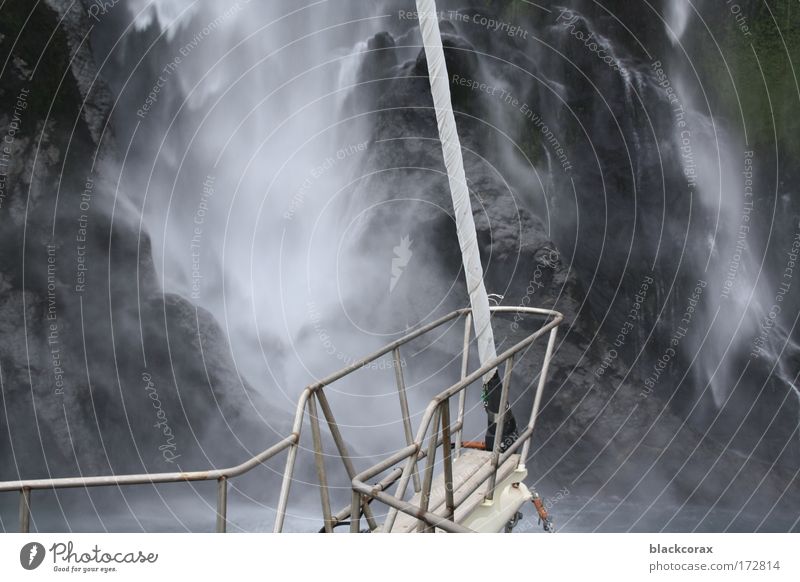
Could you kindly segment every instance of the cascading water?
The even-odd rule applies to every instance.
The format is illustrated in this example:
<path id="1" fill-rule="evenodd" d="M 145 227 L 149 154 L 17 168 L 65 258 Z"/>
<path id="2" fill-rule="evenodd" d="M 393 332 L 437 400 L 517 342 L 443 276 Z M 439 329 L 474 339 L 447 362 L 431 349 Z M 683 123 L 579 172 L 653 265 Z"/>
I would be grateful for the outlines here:
<path id="1" fill-rule="evenodd" d="M 595 72 L 585 93 L 597 92 L 596 97 L 572 97 L 568 109 L 556 103 L 565 121 L 579 109 L 583 127 L 594 127 L 592 146 L 583 150 L 588 160 L 599 151 L 608 177 L 616 161 L 629 156 L 635 173 L 625 191 L 633 195 L 636 207 L 627 212 L 638 219 L 623 224 L 624 207 L 632 201 L 621 197 L 612 216 L 605 205 L 606 218 L 627 236 L 643 238 L 642 249 L 659 239 L 655 254 L 659 301 L 666 300 L 670 311 L 650 320 L 660 330 L 651 339 L 650 355 L 640 354 L 647 393 L 654 389 L 671 390 L 661 382 L 666 373 L 678 392 L 670 400 L 693 423 L 745 453 L 756 451 L 771 460 L 784 451 L 763 443 L 766 425 L 787 427 L 775 441 L 783 442 L 798 419 L 795 382 L 782 370 L 796 358 L 790 332 L 776 318 L 782 299 L 779 285 L 784 274 L 785 261 L 768 261 L 769 252 L 774 252 L 770 194 L 758 190 L 767 186 L 769 153 L 760 156 L 746 140 L 746 127 L 720 115 L 715 100 L 722 89 L 698 77 L 698 54 L 682 40 L 700 4 L 673 0 L 664 3 L 663 34 L 670 43 L 648 53 L 645 59 L 630 54 L 640 48 L 645 37 L 635 39 L 630 48 L 599 33 L 593 19 L 580 11 L 593 9 L 579 2 L 571 8 L 559 8 L 552 31 L 556 46 L 575 63 Z M 561 246 L 569 249 L 569 240 L 582 231 L 600 241 L 604 235 L 592 233 L 592 225 L 578 226 L 577 208 L 556 219 L 556 236 Z M 548 82 L 567 87 L 581 77 L 567 68 L 548 71 Z M 618 123 L 626 140 L 615 152 L 600 133 L 602 123 L 610 130 Z M 588 273 L 598 261 L 607 278 L 615 271 L 601 266 L 610 259 L 601 257 L 581 268 Z M 638 262 L 650 253 L 623 247 L 619 249 Z M 596 309 L 613 320 L 616 309 L 603 302 Z M 608 23 L 608 14 L 594 8 L 594 19 Z M 640 278 L 648 273 L 637 267 L 626 269 Z M 720 16 L 735 19 L 739 6 Z M 591 174 L 585 166 L 573 182 Z M 565 135 L 572 129 L 563 121 L 559 133 Z M 660 226 L 652 218 L 667 210 Z M 569 188 L 569 181 L 560 180 L 559 191 Z M 612 190 L 602 195 L 611 199 L 620 195 Z M 598 176 L 584 186 L 597 188 Z M 625 327 L 622 321 L 611 326 L 612 331 Z M 598 205 L 596 201 L 585 198 L 584 206 Z M 673 232 L 665 241 L 654 235 Z M 746 437 L 751 421 L 757 427 Z M 625 99 L 609 97 L 621 91 Z M 787 447 L 797 453 L 797 442 Z M 610 106 L 614 117 L 602 110 Z M 603 61 L 609 70 L 598 70 Z M 661 18 L 652 8 L 655 22 Z"/>
<path id="2" fill-rule="evenodd" d="M 144 171 L 131 171 L 128 192 L 134 192 L 151 232 L 165 288 L 191 298 L 200 306 L 210 310 L 226 325 L 232 353 L 246 377 L 300 387 L 309 379 L 302 360 L 330 347 L 325 333 L 309 332 L 320 317 L 327 319 L 358 287 L 337 278 L 338 248 L 329 242 L 339 240 L 339 213 L 348 177 L 363 156 L 367 141 L 357 119 L 344 119 L 347 96 L 352 92 L 365 43 L 352 44 L 352 39 L 367 38 L 382 26 L 378 10 L 354 5 L 325 7 L 237 2 L 193 4 L 193 10 L 177 18 L 176 8 L 164 1 L 138 15 L 140 28 L 148 24 L 168 32 L 167 41 L 159 44 L 152 58 L 160 62 L 187 53 L 169 80 L 173 102 L 140 121 L 133 151 L 158 153 L 130 160 Z M 342 362 L 324 357 L 310 364 L 316 376 Z M 286 345 L 284 338 L 297 338 L 305 332 L 307 345 Z M 282 353 L 280 364 L 264 354 L 276 348 Z M 367 347 L 347 346 L 352 359 Z M 287 407 L 294 398 L 294 392 L 286 396 Z M 152 118 L 166 119 L 162 126 Z"/>
<path id="3" fill-rule="evenodd" d="M 358 103 L 374 84 L 363 69 L 369 55 L 380 61 L 379 37 L 395 2 L 367 6 L 356 2 L 295 4 L 233 1 L 226 3 L 194 3 L 190 11 L 151 9 L 137 14 L 138 4 L 128 5 L 143 35 L 166 34 L 144 58 L 161 64 L 180 57 L 153 106 L 143 117 L 131 118 L 122 106 L 118 124 L 128 130 L 132 143 L 124 172 L 125 190 L 142 213 L 142 222 L 152 238 L 157 270 L 166 290 L 179 294 L 212 313 L 223 325 L 238 377 L 254 386 L 277 411 L 268 413 L 267 425 L 288 419 L 301 388 L 368 354 L 410 328 L 445 312 L 444 301 L 454 284 L 440 284 L 435 273 L 426 278 L 429 286 L 425 296 L 413 302 L 420 309 L 397 312 L 380 301 L 413 293 L 411 269 L 422 269 L 425 261 L 408 235 L 415 216 L 400 214 L 364 247 L 371 209 L 353 212 L 364 200 L 375 199 L 375 189 L 362 196 L 363 168 L 371 146 L 371 114 Z M 347 387 L 354 404 L 341 410 L 339 421 L 355 427 L 370 417 L 369 427 L 396 422 L 391 359 L 368 373 L 373 377 Z M 401 443 L 399 432 L 396 440 L 351 436 L 361 455 L 385 454 Z M 134 70 L 129 87 L 148 87 L 152 69 Z M 129 107 L 138 101 L 141 89 L 121 92 Z M 434 385 L 448 382 L 432 371 L 421 376 Z M 412 386 L 409 393 L 414 403 L 428 402 Z M 375 70 L 374 77 L 390 76 L 390 71 Z"/>
<path id="4" fill-rule="evenodd" d="M 787 363 L 796 357 L 796 348 L 789 333 L 777 319 L 785 290 L 781 290 L 784 272 L 769 265 L 767 258 L 772 245 L 774 223 L 769 219 L 764 229 L 757 216 L 767 219 L 777 206 L 769 192 L 758 191 L 769 183 L 761 177 L 767 172 L 768 154 L 760 155 L 748 141 L 746 125 L 728 123 L 710 109 L 707 93 L 716 90 L 696 78 L 691 59 L 676 50 L 670 60 L 670 76 L 675 86 L 677 98 L 686 113 L 686 127 L 676 128 L 675 142 L 680 144 L 684 172 L 699 202 L 697 210 L 709 226 L 706 245 L 697 240 L 693 247 L 696 278 L 708 285 L 699 306 L 702 323 L 694 328 L 697 339 L 686 352 L 686 359 L 696 362 L 695 382 L 699 400 L 710 393 L 713 411 L 707 415 L 713 418 L 712 426 L 729 415 L 740 423 L 734 430 L 722 432 L 749 454 L 754 453 L 765 433 L 758 432 L 759 440 L 745 439 L 743 443 L 734 440 L 750 414 L 770 392 L 778 392 L 764 407 L 767 422 L 778 418 L 788 426 L 800 421 L 800 409 L 797 389 L 790 375 L 784 372 Z M 687 2 L 670 2 L 670 14 L 681 12 L 680 23 L 673 25 L 682 31 L 689 25 L 690 14 L 683 7 Z M 780 456 L 779 450 L 764 451 L 762 447 L 759 454 Z M 796 455 L 797 443 L 789 447 Z"/>
<path id="5" fill-rule="evenodd" d="M 673 44 L 678 44 L 686 29 L 691 15 L 691 4 L 690 0 L 669 0 L 666 15 L 666 24 L 670 38 Z"/>

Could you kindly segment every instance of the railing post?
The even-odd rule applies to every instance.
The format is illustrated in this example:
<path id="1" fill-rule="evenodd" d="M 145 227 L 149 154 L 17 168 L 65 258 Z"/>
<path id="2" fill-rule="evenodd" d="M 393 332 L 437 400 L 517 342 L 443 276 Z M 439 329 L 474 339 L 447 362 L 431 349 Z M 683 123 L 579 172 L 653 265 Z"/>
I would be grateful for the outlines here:
<path id="1" fill-rule="evenodd" d="M 354 467 L 346 445 L 336 422 L 326 396 L 320 388 L 317 393 L 319 403 L 337 449 L 345 467 L 348 477 L 351 481 L 356 475 Z M 369 526 L 373 530 L 377 528 L 377 523 L 374 518 L 371 508 L 368 504 L 363 504 L 363 512 Z"/>
<path id="2" fill-rule="evenodd" d="M 325 465 L 319 420 L 316 403 L 316 395 L 312 394 L 309 399 L 308 403 L 314 449 L 316 467 L 318 476 L 324 524 L 324 531 L 327 533 L 333 533 L 333 523 Z"/>
<path id="3" fill-rule="evenodd" d="M 532 410 L 528 425 L 531 431 L 530 435 L 523 444 L 523 447 L 519 461 L 520 465 L 525 465 L 529 451 L 532 434 L 537 418 L 541 400 L 557 335 L 558 327 L 556 326 L 550 332 L 541 370 L 539 381 L 533 403 Z"/>
<path id="4" fill-rule="evenodd" d="M 221 476 L 218 480 L 217 516 L 216 525 L 216 529 L 217 533 L 225 533 L 227 528 L 227 476 Z"/>
<path id="5" fill-rule="evenodd" d="M 401 364 L 400 350 L 399 347 L 393 350 L 393 359 L 394 363 L 396 384 L 398 392 L 403 420 L 404 431 L 407 445 L 413 444 L 413 436 L 410 418 L 410 414 L 403 372 Z M 418 472 L 416 463 L 415 461 L 412 475 L 415 493 L 420 491 L 420 485 Z"/>
<path id="6" fill-rule="evenodd" d="M 429 439 L 426 464 L 425 469 L 420 497 L 420 507 L 423 512 L 428 511 L 432 486 L 433 474 L 438 441 L 439 423 L 441 416 L 441 408 L 437 406 L 432 422 L 431 433 Z M 426 523 L 420 517 L 417 527 L 418 531 L 426 531 Z"/>
<path id="7" fill-rule="evenodd" d="M 498 417 L 496 423 L 496 428 L 491 461 L 493 469 L 489 480 L 489 484 L 486 497 L 487 502 L 493 500 L 499 462 L 500 449 L 503 437 L 506 409 L 508 405 L 510 383 L 514 360 L 513 354 L 506 362 L 506 366 L 504 374 Z"/>
<path id="8" fill-rule="evenodd" d="M 460 455 L 463 430 L 463 422 L 465 410 L 466 390 L 459 391 L 458 402 L 457 420 L 460 428 L 455 432 L 455 456 L 457 459 Z M 469 355 L 469 342 L 471 335 L 471 326 L 472 316 L 470 311 L 465 318 L 465 323 L 460 380 L 463 380 L 467 375 Z"/>
<path id="9" fill-rule="evenodd" d="M 293 472 L 299 446 L 302 423 L 308 400 L 303 407 L 303 411 L 297 428 L 297 432 L 294 436 L 294 443 L 290 445 L 281 485 L 273 533 L 281 533 L 284 524 L 288 503 L 289 494 L 293 477 Z"/>
<path id="10" fill-rule="evenodd" d="M 446 506 L 446 513 L 445 517 L 450 520 L 454 520 L 455 505 L 454 500 L 453 466 L 452 461 L 450 422 L 450 398 L 448 397 L 441 403 L 441 415 L 443 447 L 444 471 L 444 479 Z"/>
<path id="11" fill-rule="evenodd" d="M 19 518 L 20 528 L 20 533 L 29 533 L 30 529 L 30 517 L 31 489 L 28 487 L 23 487 L 20 491 Z"/>
<path id="12" fill-rule="evenodd" d="M 360 533 L 360 517 L 362 509 L 361 494 L 353 488 L 352 492 L 351 501 L 350 530 L 350 533 Z"/>
<path id="13" fill-rule="evenodd" d="M 395 497 L 399 499 L 403 499 L 406 493 L 407 486 L 412 472 L 413 466 L 420 453 L 416 453 L 408 458 L 400 476 L 395 493 Z M 391 533 L 395 520 L 398 514 L 398 510 L 391 506 L 384 521 L 384 531 L 387 533 Z"/>

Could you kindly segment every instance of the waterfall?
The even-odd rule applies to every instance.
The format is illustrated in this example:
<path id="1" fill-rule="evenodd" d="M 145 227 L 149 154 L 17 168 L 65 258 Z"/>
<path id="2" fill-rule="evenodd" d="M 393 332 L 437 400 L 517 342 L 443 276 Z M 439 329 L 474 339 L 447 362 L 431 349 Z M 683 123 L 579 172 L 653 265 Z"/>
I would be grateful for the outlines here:
<path id="1" fill-rule="evenodd" d="M 138 201 L 149 225 L 164 285 L 210 310 L 224 325 L 241 373 L 251 378 L 268 378 L 283 387 L 303 385 L 309 378 L 335 368 L 386 336 L 386 330 L 372 321 L 365 326 L 347 307 L 362 297 L 363 285 L 343 277 L 351 260 L 360 273 L 374 273 L 379 287 L 391 261 L 374 255 L 344 257 L 359 228 L 348 226 L 360 166 L 368 156 L 370 125 L 358 107 L 347 106 L 369 87 L 355 87 L 361 66 L 371 49 L 365 39 L 386 29 L 402 3 L 315 3 L 301 4 L 239 2 L 157 3 L 140 14 L 139 29 L 155 26 L 168 30 L 167 40 L 159 46 L 161 62 L 188 53 L 167 81 L 180 90 L 178 102 L 166 108 L 173 114 L 185 102 L 171 127 L 144 118 L 138 131 L 136 151 L 160 151 L 151 182 L 134 175 L 128 191 L 148 193 Z M 792 350 L 788 332 L 769 316 L 776 295 L 770 271 L 763 266 L 763 232 L 742 233 L 748 214 L 744 173 L 748 164 L 762 170 L 759 158 L 749 159 L 741 131 L 713 115 L 692 83 L 693 74 L 678 47 L 663 56 L 666 80 L 678 103 L 668 103 L 670 119 L 655 119 L 667 130 L 668 170 L 681 176 L 669 197 L 691 196 L 692 217 L 665 218 L 679 232 L 689 227 L 681 277 L 689 293 L 701 281 L 702 296 L 679 350 L 690 369 L 694 396 L 712 419 L 741 407 L 747 391 L 739 382 L 746 357 L 766 325 L 771 327 L 749 371 L 778 366 L 771 380 L 796 393 L 779 353 Z M 649 64 L 632 55 L 592 17 L 573 8 L 561 8 L 553 14 L 550 29 L 562 51 L 576 51 L 594 72 L 601 89 L 620 91 L 607 98 L 620 113 L 621 127 L 632 153 L 633 178 L 638 184 L 654 171 L 660 154 L 637 113 L 643 102 L 667 101 L 663 78 L 657 78 Z M 677 46 L 690 24 L 693 8 L 688 0 L 667 1 L 664 16 L 668 41 Z M 549 168 L 549 205 L 555 209 L 569 207 L 571 184 L 560 180 L 552 148 L 545 147 L 541 159 Z M 542 78 L 569 99 L 574 81 L 543 66 Z M 558 101 L 550 96 L 536 113 L 552 127 L 563 123 Z M 509 91 L 521 82 L 482 64 L 484 78 Z M 415 249 L 402 224 L 401 219 L 386 248 Z M 671 311 L 679 321 L 695 300 L 673 290 Z M 511 148 L 501 148 L 522 190 L 530 190 Z M 332 328 L 342 325 L 362 331 L 351 335 L 337 330 L 338 341 L 331 345 Z M 500 114 L 492 106 L 490 115 L 505 123 L 516 119 L 516 111 Z M 456 29 L 468 35 L 474 28 L 450 15 Z M 148 176 L 154 160 L 144 156 L 141 175 Z M 561 239 L 573 238 L 568 222 L 561 225 Z M 198 235 L 195 230 L 198 211 L 206 212 Z M 589 127 L 596 132 L 604 123 L 599 116 Z M 214 185 L 205 194 L 203 183 L 211 176 Z M 666 321 L 665 329 L 677 329 L 678 321 Z M 131 1 L 129 9 L 137 12 L 143 5 Z M 595 250 L 580 249 L 585 261 Z"/>
<path id="2" fill-rule="evenodd" d="M 665 16 L 665 26 L 670 39 L 673 44 L 679 43 L 688 25 L 691 15 L 691 0 L 669 0 Z"/>
<path id="3" fill-rule="evenodd" d="M 752 431 L 753 443 L 778 411 L 789 419 L 797 407 L 797 389 L 791 373 L 784 370 L 797 358 L 789 322 L 776 316 L 782 300 L 780 285 L 784 281 L 785 248 L 781 258 L 769 260 L 776 251 L 771 233 L 762 229 L 759 217 L 768 222 L 772 210 L 767 177 L 772 162 L 768 153 L 755 151 L 738 119 L 727 119 L 717 110 L 718 92 L 732 91 L 732 87 L 698 86 L 697 71 L 687 59 L 697 59 L 688 38 L 681 41 L 699 4 L 683 0 L 665 1 L 664 22 L 668 43 L 649 55 L 650 63 L 627 53 L 623 35 L 614 37 L 597 22 L 607 22 L 604 12 L 560 7 L 552 27 L 559 51 L 585 70 L 592 70 L 592 83 L 577 100 L 579 106 L 594 111 L 582 124 L 611 131 L 620 123 L 624 143 L 616 145 L 619 159 L 630 149 L 640 218 L 653 219 L 665 202 L 664 228 L 675 233 L 678 244 L 666 253 L 676 260 L 660 276 L 677 278 L 677 287 L 665 286 L 670 307 L 655 324 L 662 330 L 646 349 L 643 359 L 662 357 L 671 348 L 659 348 L 659 341 L 675 342 L 680 362 L 642 364 L 645 376 L 660 376 L 659 366 L 670 367 L 670 378 L 663 390 L 681 390 L 672 404 L 692 417 L 702 431 L 713 425 L 727 437 L 742 428 Z M 666 200 L 647 200 L 648 195 L 664 186 L 649 179 L 655 171 L 667 175 Z M 578 227 L 562 217 L 555 222 L 562 246 Z M 571 85 L 561 77 L 570 74 L 569 67 L 549 73 L 548 82 L 560 86 Z M 612 150 L 598 130 L 589 138 Z M 602 303 L 601 313 L 613 316 L 614 310 Z M 574 211 L 593 203 L 591 194 Z M 642 116 L 642 103 L 648 109 L 647 124 Z M 559 134 L 569 133 L 569 126 L 562 124 Z M 562 181 L 558 190 L 565 191 L 570 185 Z M 608 106 L 615 113 L 614 119 L 604 111 Z M 594 156 L 594 148 L 586 148 L 585 155 Z M 591 191 L 598 178 L 586 182 Z M 623 255 L 631 249 L 622 247 L 616 251 Z M 561 118 L 568 118 L 572 111 L 565 109 Z M 744 416 L 752 413 L 753 420 L 745 423 Z M 597 212 L 609 212 L 609 208 L 600 206 Z M 663 110 L 651 108 L 661 101 Z M 623 210 L 613 208 L 611 218 Z M 572 86 L 580 75 L 571 75 Z M 726 11 L 719 18 L 733 18 Z M 627 201 L 620 196 L 617 207 Z M 602 244 L 614 244 L 607 237 Z M 787 394 L 792 398 L 781 404 Z"/>
<path id="4" fill-rule="evenodd" d="M 694 340 L 683 344 L 687 360 L 694 361 L 697 368 L 694 376 L 698 398 L 709 393 L 714 409 L 711 418 L 718 419 L 755 410 L 756 403 L 773 390 L 778 393 L 775 402 L 765 406 L 765 425 L 754 430 L 766 430 L 766 422 L 800 402 L 785 405 L 800 396 L 786 365 L 796 357 L 796 345 L 778 318 L 782 298 L 783 265 L 771 265 L 768 258 L 773 246 L 772 233 L 759 228 L 758 216 L 768 217 L 774 204 L 768 192 L 759 191 L 768 184 L 763 177 L 768 173 L 769 155 L 754 150 L 740 124 L 730 123 L 708 108 L 708 96 L 697 90 L 695 74 L 682 51 L 675 51 L 670 59 L 670 81 L 674 84 L 679 106 L 685 115 L 686 125 L 676 129 L 674 135 L 688 187 L 698 202 L 699 219 L 707 224 L 705 241 L 700 237 L 690 249 L 695 278 L 706 282 L 708 286 L 698 304 L 701 319 L 695 323 Z M 679 41 L 689 19 L 689 1 L 673 0 L 669 5 L 668 24 L 674 34 L 670 37 L 674 44 Z"/>
<path id="5" fill-rule="evenodd" d="M 158 270 L 166 289 L 191 298 L 198 305 L 211 311 L 224 326 L 241 373 L 257 382 L 263 378 L 296 388 L 304 385 L 309 376 L 333 370 L 343 362 L 310 355 L 324 351 L 318 332 L 311 331 L 318 316 L 333 320 L 355 289 L 350 283 L 337 280 L 338 245 L 342 243 L 339 208 L 347 194 L 341 190 L 357 164 L 363 162 L 367 140 L 358 119 L 342 120 L 344 103 L 353 88 L 366 44 L 361 40 L 353 47 L 351 38 L 364 39 L 381 29 L 380 8 L 352 3 L 266 3 L 231 0 L 226 2 L 156 2 L 140 14 L 136 24 L 142 30 L 150 26 L 170 31 L 154 55 L 161 64 L 181 58 L 165 78 L 173 103 L 160 96 L 156 106 L 176 117 L 158 124 L 159 112 L 150 112 L 139 124 L 134 151 L 159 153 L 129 160 L 129 166 L 143 169 L 129 172 L 129 192 L 134 192 L 152 236 Z M 136 15 L 144 3 L 131 1 L 127 8 Z M 348 349 L 348 358 L 360 355 L 364 349 Z M 300 348 L 294 344 L 301 336 L 311 343 Z M 282 354 L 280 358 L 266 356 L 270 352 Z"/>
<path id="6" fill-rule="evenodd" d="M 67 3 L 50 0 L 33 8 L 6 2 L 0 42 L 10 50 L 1 90 L 9 120 L 0 167 L 0 220 L 7 249 L 0 264 L 3 404 L 0 456 L 7 478 L 196 469 L 235 464 L 285 435 L 301 388 L 468 301 L 413 0 L 128 0 Z M 566 315 L 540 415 L 532 464 L 544 494 L 568 484 L 576 519 L 567 528 L 796 529 L 797 493 L 790 480 L 800 458 L 796 266 L 800 245 L 792 79 L 768 32 L 772 11 L 782 25 L 796 16 L 780 3 L 762 11 L 749 3 L 566 1 L 562 3 L 438 0 L 451 92 L 487 288 L 506 305 L 554 308 Z M 355 462 L 385 456 L 406 444 L 400 423 L 392 357 L 330 387 L 331 403 Z M 204 528 L 205 492 L 175 488 L 174 520 L 148 502 L 148 516 L 117 498 L 102 508 L 37 495 L 33 510 L 40 530 L 72 528 L 72 516 L 136 525 L 177 527 Z M 432 395 L 459 379 L 462 330 L 454 328 L 400 350 L 414 423 Z M 279 468 L 261 467 L 234 483 L 231 523 L 262 530 Z M 298 464 L 293 529 L 318 528 L 312 459 Z M 512 406 L 525 410 L 543 347 L 538 343 L 514 362 Z M 499 315 L 492 325 L 502 351 L 529 331 Z M 469 394 L 467 427 L 474 439 L 486 429 L 478 394 Z M 331 491 L 351 502 L 347 475 L 332 473 Z M 17 497 L 0 502 L 3 525 L 17 520 Z M 21 22 L 27 22 L 25 42 L 14 43 Z"/>

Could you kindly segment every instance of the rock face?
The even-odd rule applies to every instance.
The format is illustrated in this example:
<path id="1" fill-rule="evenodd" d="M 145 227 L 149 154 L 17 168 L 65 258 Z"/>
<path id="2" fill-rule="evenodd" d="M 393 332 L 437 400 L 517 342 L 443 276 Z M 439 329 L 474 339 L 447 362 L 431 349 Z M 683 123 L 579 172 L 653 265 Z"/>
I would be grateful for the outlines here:
<path id="1" fill-rule="evenodd" d="M 543 72 L 514 38 L 501 39 L 453 18 L 442 23 L 451 87 L 489 291 L 503 294 L 503 305 L 531 305 L 559 310 L 567 316 L 552 367 L 548 393 L 538 426 L 532 474 L 548 487 L 567 487 L 598 498 L 643 503 L 644 512 L 603 523 L 601 515 L 592 525 L 612 529 L 632 526 L 659 529 L 670 523 L 674 510 L 658 516 L 663 507 L 708 506 L 738 510 L 746 501 L 755 515 L 769 515 L 775 530 L 791 528 L 793 521 L 780 518 L 783 511 L 795 514 L 800 499 L 790 460 L 772 451 L 759 458 L 740 455 L 695 426 L 680 393 L 647 390 L 648 356 L 637 353 L 649 339 L 648 353 L 661 354 L 697 282 L 681 271 L 672 233 L 662 239 L 664 257 L 655 272 L 644 260 L 653 249 L 657 215 L 648 208 L 655 203 L 655 150 L 642 143 L 639 151 L 624 153 L 641 129 L 641 120 L 626 117 L 632 104 L 620 79 L 599 73 L 594 77 L 613 110 L 597 111 L 597 97 L 580 90 L 587 77 L 555 96 L 530 79 L 537 75 L 556 74 L 554 66 Z M 363 211 L 363 250 L 388 247 L 403 234 L 413 241 L 415 286 L 399 287 L 383 306 L 379 294 L 364 302 L 396 323 L 437 310 L 445 312 L 467 303 L 447 185 L 429 91 L 424 53 L 403 62 L 409 46 L 419 45 L 417 29 L 399 26 L 391 39 L 385 32 L 372 39 L 361 73 L 368 90 L 361 92 L 359 107 L 373 112 L 374 130 L 365 179 L 352 195 L 352 215 Z M 591 130 L 591 141 L 575 139 L 568 144 L 573 167 L 564 179 L 553 143 L 539 127 L 534 115 L 554 115 L 562 98 Z M 640 78 L 641 98 L 653 102 L 655 134 L 670 140 L 672 123 L 667 104 L 643 66 L 626 52 L 626 66 Z M 580 193 L 581 226 L 575 230 L 580 239 L 562 249 L 552 237 L 571 182 Z M 667 299 L 666 321 L 645 338 L 624 324 L 632 310 L 636 320 L 656 321 L 667 291 L 664 280 L 680 286 L 679 299 Z M 516 387 L 530 386 L 540 364 L 543 342 L 516 367 Z M 681 222 L 681 173 L 671 160 L 666 166 L 668 187 L 676 191 L 668 229 Z M 523 338 L 527 327 L 496 321 L 497 341 L 506 347 Z M 549 122 L 562 140 L 572 126 L 553 117 Z M 580 50 L 573 55 L 585 72 L 598 68 Z M 623 121 L 608 138 L 601 128 L 616 117 Z M 753 527 L 741 517 L 731 523 L 733 529 Z M 528 410 L 527 395 L 517 394 L 519 410 Z M 463 10 L 464 15 L 482 14 L 499 19 L 498 13 Z M 637 354 L 634 367 L 626 365 L 627 354 Z M 612 344 L 621 332 L 627 345 Z M 549 31 L 551 42 L 558 43 L 558 31 Z M 701 528 L 721 527 L 703 521 Z M 757 420 L 752 430 L 764 432 Z"/>
<path id="2" fill-rule="evenodd" d="M 0 480 L 131 471 L 164 471 L 221 465 L 246 458 L 248 445 L 265 446 L 273 436 L 269 428 L 260 432 L 256 443 L 248 443 L 260 401 L 233 366 L 226 339 L 211 315 L 180 297 L 163 293 L 155 276 L 146 225 L 139 224 L 137 213 L 109 179 L 119 155 L 106 117 L 111 97 L 96 72 L 87 43 L 77 50 L 90 25 L 83 11 L 73 8 L 59 25 L 61 4 L 14 2 L 4 4 L 0 45 L 6 67 L 0 92 L 3 137 L 3 186 L 0 213 L 0 368 L 4 409 L 0 419 Z"/>

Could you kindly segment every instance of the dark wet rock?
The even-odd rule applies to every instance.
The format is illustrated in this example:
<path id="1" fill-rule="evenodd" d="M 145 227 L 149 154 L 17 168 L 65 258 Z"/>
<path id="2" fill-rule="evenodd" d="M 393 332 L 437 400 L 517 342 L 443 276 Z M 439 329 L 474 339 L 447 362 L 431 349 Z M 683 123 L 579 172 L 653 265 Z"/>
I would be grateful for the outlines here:
<path id="1" fill-rule="evenodd" d="M 112 134 L 106 123 L 111 100 L 102 79 L 98 79 L 88 44 L 78 49 L 89 25 L 85 13 L 76 7 L 68 12 L 39 2 L 14 49 L 0 87 L 3 136 L 9 130 L 15 108 L 20 112 L 9 158 L 7 187 L 0 211 L 0 367 L 3 396 L 0 418 L 0 479 L 29 478 L 134 471 L 164 471 L 238 462 L 269 443 L 273 434 L 266 428 L 255 436 L 259 408 L 264 404 L 235 370 L 226 339 L 213 317 L 183 298 L 162 293 L 154 268 L 148 237 L 132 210 L 107 177 L 117 155 Z M 10 2 L 3 6 L 1 53 L 6 56 L 31 7 L 25 2 Z M 222 434 L 236 434 L 222 445 Z M 32 68 L 40 57 L 38 69 L 31 78 Z"/>
<path id="2" fill-rule="evenodd" d="M 644 277 L 653 277 L 643 260 L 645 240 L 652 237 L 652 225 L 644 215 L 645 229 L 637 233 L 633 261 L 627 254 L 634 207 L 630 198 L 630 168 L 614 140 L 599 143 L 601 166 L 596 170 L 581 168 L 575 176 L 588 192 L 605 177 L 608 197 L 597 191 L 597 200 L 579 202 L 588 213 L 588 238 L 578 244 L 599 249 L 604 240 L 610 245 L 599 280 L 591 256 L 574 261 L 574 247 L 560 248 L 549 234 L 543 204 L 530 203 L 541 193 L 533 175 L 512 185 L 503 179 L 499 131 L 480 120 L 492 119 L 492 110 L 502 107 L 494 97 L 469 89 L 454 99 L 488 290 L 504 295 L 504 305 L 528 305 L 556 309 L 565 314 L 529 466 L 534 480 L 549 488 L 567 487 L 603 498 L 679 506 L 684 503 L 737 509 L 746 500 L 750 508 L 774 516 L 798 508 L 800 493 L 789 469 L 741 454 L 698 428 L 693 419 L 679 413 L 664 390 L 649 395 L 643 388 L 645 363 L 630 367 L 619 357 L 604 365 L 612 347 L 607 334 L 620 328 L 627 313 L 611 307 L 620 303 L 631 305 Z M 384 170 L 360 183 L 352 197 L 352 212 L 365 211 L 363 238 L 365 249 L 390 248 L 404 234 L 413 241 L 416 285 L 398 286 L 388 303 L 381 288 L 369 296 L 370 313 L 401 324 L 405 318 L 450 311 L 467 303 L 447 184 L 427 80 L 423 77 L 424 54 L 395 71 L 397 78 L 385 84 L 375 108 L 373 140 L 364 172 Z M 499 42 L 484 47 L 476 34 L 467 41 L 447 36 L 451 47 L 473 47 L 476 52 L 468 58 L 454 57 L 458 51 L 448 51 L 448 65 L 475 80 L 497 83 L 549 111 L 525 77 L 496 71 L 491 60 L 479 53 L 494 51 Z M 516 410 L 525 411 L 531 400 L 522 390 L 537 376 L 544 345 L 543 341 L 516 367 Z M 499 319 L 494 324 L 499 345 L 507 347 L 535 328 Z M 590 111 L 596 100 L 570 87 L 571 100 L 586 118 L 603 119 L 604 113 Z M 643 310 L 653 310 L 664 298 L 653 288 Z M 652 86 L 644 92 L 666 114 L 665 104 Z M 516 136 L 524 129 L 500 120 L 498 127 Z M 570 143 L 572 156 L 588 156 L 589 148 Z M 621 127 L 619 138 L 630 142 L 634 125 Z M 779 519 L 768 527 L 778 530 L 790 526 L 793 520 Z M 667 257 L 661 277 L 680 267 Z M 658 529 L 663 523 L 643 518 L 647 528 Z M 519 51 L 512 43 L 499 44 L 505 52 Z M 622 91 L 620 81 L 611 79 L 607 87 Z M 639 163 L 651 163 L 646 154 L 635 158 Z M 624 274 L 622 294 L 615 281 Z M 601 327 L 598 315 L 612 317 Z M 631 338 L 631 349 L 643 340 Z M 603 214 L 612 219 L 603 226 Z"/>

